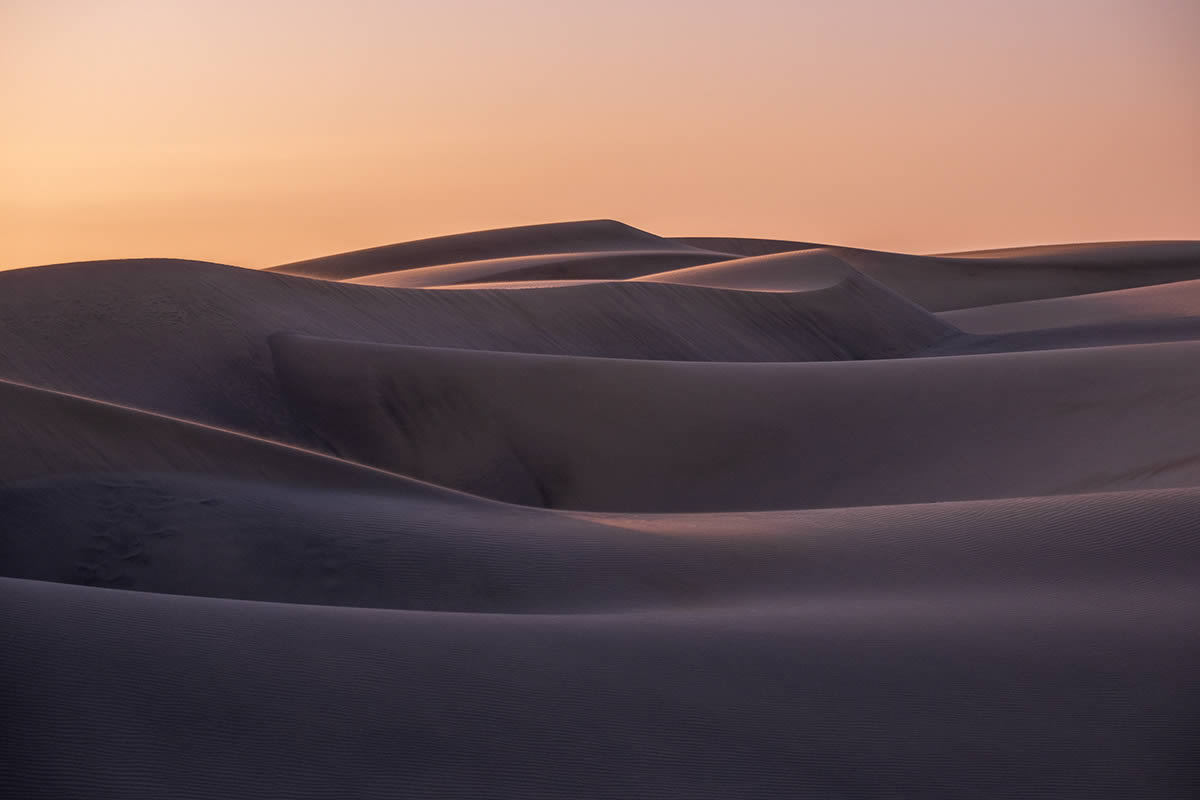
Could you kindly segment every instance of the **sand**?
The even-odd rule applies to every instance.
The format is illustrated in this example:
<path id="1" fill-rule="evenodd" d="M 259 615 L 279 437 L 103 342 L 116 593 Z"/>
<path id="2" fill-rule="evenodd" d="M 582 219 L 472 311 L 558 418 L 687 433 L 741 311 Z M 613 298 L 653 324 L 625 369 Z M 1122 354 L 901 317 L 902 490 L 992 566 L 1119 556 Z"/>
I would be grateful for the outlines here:
<path id="1" fill-rule="evenodd" d="M 616 798 L 1193 797 L 1197 793 L 1200 513 L 1200 315 L 1198 243 L 1116 243 L 916 256 L 777 240 L 659 237 L 609 220 L 471 233 L 333 256 L 267 270 L 165 259 L 63 264 L 0 273 L 0 676 L 5 794 L 23 798 L 500 797 Z"/>
<path id="2" fill-rule="evenodd" d="M 731 256 L 696 251 L 663 249 L 531 255 L 489 259 L 406 269 L 350 279 L 349 282 L 380 286 L 420 288 L 521 281 L 542 281 L 596 279 L 626 279 L 657 272 L 665 267 L 672 269 L 685 265 L 695 265 L 730 260 Z"/>
<path id="3" fill-rule="evenodd" d="M 672 241 L 612 220 L 592 220 L 588 221 L 537 225 L 452 235 L 367 249 L 271 267 L 271 271 L 301 276 L 340 280 L 415 268 L 512 257 L 552 254 L 574 254 L 583 252 L 662 251 L 701 257 L 720 257 L 727 254 L 707 251 L 681 242 Z"/>
<path id="4" fill-rule="evenodd" d="M 1191 280 L 1122 290 L 1023 302 L 983 306 L 940 314 L 941 318 L 967 331 L 975 333 L 999 333 L 1129 323 L 1179 322 L 1200 317 L 1200 281 Z"/>
<path id="5" fill-rule="evenodd" d="M 1200 342 L 943 358 L 780 364 L 725 364 L 635 361 L 383 346 L 284 336 L 274 339 L 276 368 L 288 402 L 297 415 L 342 457 L 468 492 L 524 505 L 601 511 L 684 512 L 875 505 L 1198 485 L 1200 481 L 1200 431 L 1187 422 L 1200 412 Z"/>

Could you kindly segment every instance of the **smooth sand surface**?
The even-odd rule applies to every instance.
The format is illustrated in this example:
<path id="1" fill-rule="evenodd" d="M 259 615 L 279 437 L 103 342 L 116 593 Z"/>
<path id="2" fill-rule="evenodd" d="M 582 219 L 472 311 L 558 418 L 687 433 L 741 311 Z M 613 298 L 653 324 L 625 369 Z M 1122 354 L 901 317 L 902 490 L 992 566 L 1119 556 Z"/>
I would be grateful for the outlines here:
<path id="1" fill-rule="evenodd" d="M 1001 333 L 1132 322 L 1180 321 L 1200 317 L 1200 281 L 1195 280 L 1076 296 L 985 306 L 940 314 L 941 318 L 964 330 L 976 333 Z"/>
<path id="2" fill-rule="evenodd" d="M 86 398 L 0 380 L 0 401 L 6 412 L 0 420 L 0 482 L 52 475 L 114 471 L 163 471 L 259 478 L 309 486 L 394 487 L 403 482 L 398 477 L 320 453 L 223 429 Z"/>
<path id="3" fill-rule="evenodd" d="M 810 291 L 832 285 L 857 272 L 828 248 L 813 248 L 806 250 L 762 255 L 644 275 L 634 280 L 661 283 L 673 283 L 720 288 L 760 291 Z"/>
<path id="4" fill-rule="evenodd" d="M 559 508 L 683 512 L 872 505 L 1197 485 L 1200 481 L 1200 430 L 1186 422 L 1200 412 L 1200 342 L 960 357 L 815 364 L 696 364 L 489 353 L 478 351 L 377 346 L 281 335 L 273 340 L 277 373 L 292 410 L 342 457 L 508 502 Z"/>
<path id="5" fill-rule="evenodd" d="M 384 288 L 314 280 L 199 262 L 143 260 L 58 265 L 0 273 L 0 326 L 6 334 L 0 351 L 0 377 L 312 446 L 317 444 L 294 422 L 280 398 L 267 340 L 278 331 L 373 342 L 648 359 L 743 361 L 867 358 L 911 354 L 958 333 L 949 323 L 868 282 L 847 284 L 817 293 L 770 294 L 633 282 L 596 283 L 537 291 L 434 291 Z"/>
<path id="6" fill-rule="evenodd" d="M 695 251 L 666 249 L 533 255 L 480 260 L 395 271 L 349 279 L 353 283 L 394 287 L 425 287 L 525 280 L 625 279 L 656 272 L 666 267 L 673 269 L 685 265 L 694 265 L 729 260 L 733 256 Z"/>
<path id="7" fill-rule="evenodd" d="M 1200 631 L 1200 313 L 1200 244 L 1183 242 L 1110 243 L 914 256 L 792 241 L 710 237 L 669 239 L 605 220 L 468 233 L 338 255 L 262 271 L 171 258 L 63 264 L 0 273 L 0 779 L 4 795 L 23 798 L 1021 798 L 1194 798 L 1200 785 Z"/>
<path id="8" fill-rule="evenodd" d="M 625 250 L 642 251 L 655 249 L 702 253 L 683 242 L 672 241 L 612 220 L 588 221 L 546 224 L 452 235 L 361 250 L 272 267 L 271 271 L 302 276 L 338 280 L 392 272 L 404 269 L 519 256 Z"/>
<path id="9" fill-rule="evenodd" d="M 1083 245 L 1020 249 L 1016 255 L 988 257 L 970 256 L 918 256 L 845 248 L 832 248 L 834 253 L 854 267 L 931 311 L 943 311 L 980 306 L 1106 291 L 1200 278 L 1200 242 L 1150 242 L 1113 245 Z"/>

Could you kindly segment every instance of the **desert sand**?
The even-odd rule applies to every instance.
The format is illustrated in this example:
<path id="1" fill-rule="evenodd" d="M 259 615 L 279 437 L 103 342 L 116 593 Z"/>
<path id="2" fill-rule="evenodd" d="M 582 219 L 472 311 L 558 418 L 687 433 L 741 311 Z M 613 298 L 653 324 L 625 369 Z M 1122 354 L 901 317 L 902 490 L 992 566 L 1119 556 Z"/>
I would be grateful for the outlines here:
<path id="1" fill-rule="evenodd" d="M 260 270 L 170 258 L 60 264 L 0 272 L 0 573 L 5 793 L 20 798 L 506 797 L 609 798 L 1194 797 L 1200 781 L 1200 631 L 1200 302 L 1200 242 L 1120 242 L 920 256 L 793 241 L 712 236 L 667 238 L 604 220 L 478 232 L 351 252 Z"/>

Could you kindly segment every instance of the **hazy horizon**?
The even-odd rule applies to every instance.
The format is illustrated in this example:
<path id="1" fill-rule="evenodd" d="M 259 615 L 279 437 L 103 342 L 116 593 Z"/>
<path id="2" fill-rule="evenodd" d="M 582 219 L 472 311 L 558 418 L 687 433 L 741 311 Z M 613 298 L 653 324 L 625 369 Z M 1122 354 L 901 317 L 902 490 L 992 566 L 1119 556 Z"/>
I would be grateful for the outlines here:
<path id="1" fill-rule="evenodd" d="M 576 219 L 611 218 L 664 235 L 725 235 L 795 239 L 910 252 L 941 252 L 1065 242 L 1200 238 L 1200 52 L 1188 45 L 1200 27 L 1200 7 L 1189 0 L 954 3 L 812 2 L 554 4 L 534 1 L 401 4 L 372 1 L 151 3 L 144 0 L 9 0 L 0 11 L 0 94 L 9 115 L 0 139 L 0 269 L 83 259 L 164 256 L 263 266 L 394 242 L 473 230 Z"/>

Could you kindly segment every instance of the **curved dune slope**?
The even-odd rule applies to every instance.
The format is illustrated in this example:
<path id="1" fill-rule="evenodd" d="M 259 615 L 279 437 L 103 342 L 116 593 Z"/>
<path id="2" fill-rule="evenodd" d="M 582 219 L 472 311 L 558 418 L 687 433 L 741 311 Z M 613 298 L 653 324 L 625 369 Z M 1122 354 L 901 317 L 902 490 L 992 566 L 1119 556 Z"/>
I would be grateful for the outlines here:
<path id="1" fill-rule="evenodd" d="M 63 474 L 111 471 L 151 471 L 195 473 L 270 480 L 297 485 L 402 490 L 408 489 L 411 482 L 378 470 L 311 451 L 203 425 L 102 402 L 0 380 L 0 406 L 7 412 L 0 417 L 0 482 Z"/>
<path id="2" fill-rule="evenodd" d="M 931 311 L 943 311 L 989 305 L 1114 290 L 1200 278 L 1200 242 L 1153 242 L 1145 243 L 1080 245 L 1020 250 L 1016 256 L 975 257 L 918 256 L 848 248 L 830 248 L 832 252 L 851 266 Z"/>
<path id="3" fill-rule="evenodd" d="M 588 252 L 509 257 L 409 269 L 354 278 L 347 282 L 390 287 L 427 287 L 490 282 L 526 280 L 625 279 L 658 271 L 728 260 L 732 256 L 688 250 L 630 250 L 611 252 Z"/>
<path id="4" fill-rule="evenodd" d="M 344 253 L 271 267 L 269 271 L 332 280 L 354 278 L 412 268 L 479 260 L 556 253 L 658 249 L 700 253 L 686 244 L 665 239 L 612 220 L 593 220 L 515 227 L 438 237 Z"/>
<path id="5" fill-rule="evenodd" d="M 3 576 L 163 593 L 295 603 L 459 612 L 546 613 L 695 608 L 754 603 L 809 602 L 837 594 L 982 591 L 1015 592 L 1047 582 L 1064 586 L 1090 581 L 1131 587 L 1150 579 L 1167 584 L 1185 578 L 1200 550 L 1193 523 L 1200 508 L 1200 490 L 1185 489 L 951 503 L 773 512 L 670 515 L 600 514 L 510 506 L 412 484 L 385 491 L 318 489 L 212 476 L 112 473 L 9 482 L 0 492 L 7 524 L 0 534 Z"/>
<path id="6" fill-rule="evenodd" d="M 942 318 L 965 330 L 980 333 L 998 333 L 1132 322 L 1176 321 L 1200 318 L 1200 280 L 1194 280 L 1084 295 L 986 306 L 941 314 Z"/>
<path id="7" fill-rule="evenodd" d="M 955 329 L 918 308 L 866 284 L 814 294 L 777 295 L 638 283 L 601 283 L 535 291 L 471 291 L 437 292 L 348 285 L 202 263 L 152 260 L 71 264 L 0 273 L 0 326 L 6 337 L 0 352 L 0 377 L 132 406 L 282 440 L 315 445 L 289 415 L 276 386 L 267 339 L 278 331 L 389 343 L 633 358 L 742 361 L 880 357 L 912 353 L 955 333 Z"/>
<path id="8" fill-rule="evenodd" d="M 367 345 L 280 336 L 273 341 L 276 367 L 292 409 L 339 455 L 472 493 L 527 505 L 598 510 L 690 511 L 867 505 L 1196 485 L 1200 480 L 1200 431 L 1187 421 L 1200 412 L 1200 374 L 1190 368 L 1200 357 L 1200 342 L 952 358 L 817 364 L 696 364 L 590 359 Z"/>
<path id="9" fill-rule="evenodd" d="M 1164 255 L 1175 249 L 1193 247 L 1197 242 L 1186 240 L 1143 240 L 1139 241 L 1113 241 L 1068 243 L 997 248 L 941 253 L 937 256 L 988 259 L 1018 259 L 1041 263 L 1049 259 L 1062 262 L 1092 263 L 1096 261 L 1107 261 L 1118 266 L 1125 264 L 1149 252 Z"/>
<path id="10" fill-rule="evenodd" d="M 830 286 L 850 276 L 859 274 L 827 248 L 815 248 L 805 251 L 770 254 L 678 269 L 638 277 L 633 280 L 660 283 L 673 283 L 740 290 L 771 291 L 809 291 Z"/>
<path id="11" fill-rule="evenodd" d="M 688 612 L 574 616 L 447 614 L 229 601 L 0 579 L 0 676 L 6 691 L 6 745 L 0 752 L 7 788 L 20 797 L 480 797 L 625 798 L 637 796 L 780 798 L 817 794 L 851 797 L 885 796 L 897 784 L 924 796 L 1031 797 L 1057 787 L 1089 797 L 1188 797 L 1195 773 L 1194 668 L 1200 653 L 1194 630 L 1197 599 L 1176 585 L 1064 587 L 1027 591 L 833 595 L 814 602 Z"/>

